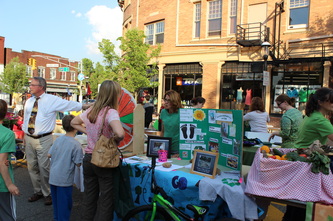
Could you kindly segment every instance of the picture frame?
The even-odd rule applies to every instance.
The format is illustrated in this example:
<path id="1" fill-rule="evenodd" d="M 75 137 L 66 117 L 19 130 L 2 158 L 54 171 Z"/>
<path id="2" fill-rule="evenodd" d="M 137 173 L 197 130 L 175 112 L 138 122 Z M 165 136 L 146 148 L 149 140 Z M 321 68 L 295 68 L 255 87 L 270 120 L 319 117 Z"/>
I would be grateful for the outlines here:
<path id="1" fill-rule="evenodd" d="M 167 150 L 167 158 L 170 159 L 171 157 L 171 150 L 172 138 L 168 137 L 154 136 L 148 136 L 147 143 L 147 157 L 158 157 L 158 150 L 162 149 Z"/>
<path id="2" fill-rule="evenodd" d="M 214 179 L 216 175 L 216 173 L 218 161 L 219 154 L 216 152 L 201 150 L 196 149 L 195 151 L 194 149 L 194 155 L 190 172 L 191 173 L 199 175 L 208 177 Z"/>

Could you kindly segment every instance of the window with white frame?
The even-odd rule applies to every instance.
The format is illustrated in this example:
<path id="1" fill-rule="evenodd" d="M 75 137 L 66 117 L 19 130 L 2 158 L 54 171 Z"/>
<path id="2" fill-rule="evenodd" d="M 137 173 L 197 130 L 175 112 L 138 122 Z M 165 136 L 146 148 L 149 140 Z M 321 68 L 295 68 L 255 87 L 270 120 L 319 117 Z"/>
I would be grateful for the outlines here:
<path id="1" fill-rule="evenodd" d="M 290 8 L 289 23 L 289 27 L 292 28 L 299 28 L 306 27 L 308 26 L 309 18 L 309 0 L 290 0 Z"/>
<path id="2" fill-rule="evenodd" d="M 209 4 L 209 8 L 208 27 L 208 36 L 214 36 L 221 35 L 222 14 L 222 0 L 217 0 L 213 1 L 210 1 Z"/>
<path id="3" fill-rule="evenodd" d="M 237 8 L 238 0 L 230 0 L 230 34 L 232 34 L 236 33 L 237 23 Z"/>
<path id="4" fill-rule="evenodd" d="M 27 70 L 27 76 L 32 77 L 33 77 L 32 67 L 31 66 L 27 66 L 26 72 Z"/>
<path id="5" fill-rule="evenodd" d="M 50 79 L 54 80 L 55 78 L 56 80 L 56 68 L 50 68 Z"/>
<path id="6" fill-rule="evenodd" d="M 38 67 L 38 76 L 44 78 L 45 78 L 45 67 Z"/>
<path id="7" fill-rule="evenodd" d="M 161 22 L 158 22 L 146 25 L 146 37 L 145 42 L 151 45 L 155 45 L 159 43 L 163 43 L 164 41 L 164 21 L 159 21 Z"/>
<path id="8" fill-rule="evenodd" d="M 66 72 L 61 72 L 61 80 L 65 81 L 66 79 Z"/>
<path id="9" fill-rule="evenodd" d="M 76 81 L 76 73 L 72 71 L 71 72 L 71 79 L 69 80 L 73 81 Z"/>
<path id="10" fill-rule="evenodd" d="M 195 38 L 199 38 L 200 36 L 200 31 L 201 15 L 201 3 L 197 3 L 196 5 L 195 3 L 195 8 L 194 29 L 194 36 Z"/>

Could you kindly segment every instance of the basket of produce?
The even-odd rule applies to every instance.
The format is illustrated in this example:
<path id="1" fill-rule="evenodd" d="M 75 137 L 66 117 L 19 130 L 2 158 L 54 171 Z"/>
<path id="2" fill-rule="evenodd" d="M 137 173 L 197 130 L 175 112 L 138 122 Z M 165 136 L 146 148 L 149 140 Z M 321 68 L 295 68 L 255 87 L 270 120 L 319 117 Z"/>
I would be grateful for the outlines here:
<path id="1" fill-rule="evenodd" d="M 297 200 L 309 202 L 320 202 L 328 204 L 333 204 L 333 175 L 329 168 L 330 164 L 330 159 L 326 156 L 330 150 L 326 147 L 319 144 L 313 144 L 311 147 L 302 149 L 293 149 L 271 148 L 267 146 L 263 146 L 257 150 L 254 160 L 248 175 L 245 193 L 255 195 L 283 199 Z"/>

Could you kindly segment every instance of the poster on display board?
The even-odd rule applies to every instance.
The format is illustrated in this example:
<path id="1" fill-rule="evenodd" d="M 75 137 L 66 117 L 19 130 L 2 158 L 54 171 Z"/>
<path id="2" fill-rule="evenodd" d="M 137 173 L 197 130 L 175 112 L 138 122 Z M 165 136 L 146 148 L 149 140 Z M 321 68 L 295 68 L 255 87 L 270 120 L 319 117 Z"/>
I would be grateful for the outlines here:
<path id="1" fill-rule="evenodd" d="M 242 164 L 243 136 L 243 110 L 204 109 L 187 109 L 180 109 L 180 137 L 179 148 L 180 158 L 184 160 L 189 160 L 193 158 L 193 153 L 195 149 L 210 151 L 219 153 L 219 157 L 218 164 L 231 170 L 235 170 L 240 171 Z"/>

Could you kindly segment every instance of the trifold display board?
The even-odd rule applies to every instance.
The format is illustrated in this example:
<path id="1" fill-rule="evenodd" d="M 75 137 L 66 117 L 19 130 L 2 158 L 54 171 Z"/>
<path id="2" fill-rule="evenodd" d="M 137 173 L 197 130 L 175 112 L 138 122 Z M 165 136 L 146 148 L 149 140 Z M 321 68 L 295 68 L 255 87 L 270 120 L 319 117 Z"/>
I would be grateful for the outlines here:
<path id="1" fill-rule="evenodd" d="M 180 109 L 180 151 L 179 151 L 181 159 L 188 160 L 192 159 L 194 150 L 197 149 L 205 150 L 219 153 L 219 157 L 218 164 L 231 170 L 236 170 L 240 171 L 242 166 L 243 135 L 243 110 L 237 110 L 207 109 Z"/>

